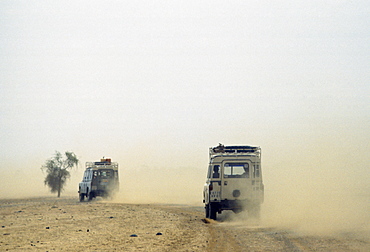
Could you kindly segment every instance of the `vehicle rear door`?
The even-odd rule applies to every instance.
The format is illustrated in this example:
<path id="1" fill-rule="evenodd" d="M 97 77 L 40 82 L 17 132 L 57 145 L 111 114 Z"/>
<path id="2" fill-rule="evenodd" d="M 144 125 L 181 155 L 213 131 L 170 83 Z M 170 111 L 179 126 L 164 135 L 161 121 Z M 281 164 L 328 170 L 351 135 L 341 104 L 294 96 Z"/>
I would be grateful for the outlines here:
<path id="1" fill-rule="evenodd" d="M 251 184 L 250 180 L 251 172 L 250 168 L 251 166 L 251 162 L 247 160 L 224 160 L 222 163 L 222 182 L 221 199 L 234 200 L 239 199 L 241 200 L 249 198 L 251 188 Z"/>

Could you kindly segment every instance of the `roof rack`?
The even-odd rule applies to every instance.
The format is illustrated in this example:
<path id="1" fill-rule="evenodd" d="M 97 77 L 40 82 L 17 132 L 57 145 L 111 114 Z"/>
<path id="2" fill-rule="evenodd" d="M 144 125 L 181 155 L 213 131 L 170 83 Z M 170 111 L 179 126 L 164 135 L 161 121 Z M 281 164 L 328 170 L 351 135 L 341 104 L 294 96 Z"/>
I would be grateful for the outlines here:
<path id="1" fill-rule="evenodd" d="M 86 162 L 86 168 L 97 168 L 114 169 L 118 169 L 118 163 L 116 162 L 105 161 L 101 162 L 102 161 L 98 162 Z"/>
<path id="2" fill-rule="evenodd" d="M 209 148 L 209 152 L 210 156 L 220 154 L 228 154 L 247 153 L 251 153 L 260 154 L 260 147 L 256 146 L 245 146 L 247 145 L 239 146 L 224 146 L 224 145 L 220 143 L 218 146 Z"/>

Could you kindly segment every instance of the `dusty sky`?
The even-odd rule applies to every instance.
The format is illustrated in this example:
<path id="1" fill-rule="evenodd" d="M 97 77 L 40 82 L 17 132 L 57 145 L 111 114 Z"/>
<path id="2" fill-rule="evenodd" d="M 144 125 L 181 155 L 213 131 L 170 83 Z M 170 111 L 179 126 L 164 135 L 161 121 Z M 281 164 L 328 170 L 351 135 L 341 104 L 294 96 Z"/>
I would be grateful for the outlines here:
<path id="1" fill-rule="evenodd" d="M 43 184 L 44 175 L 39 168 L 57 151 L 75 151 L 81 162 L 79 169 L 73 172 L 65 192 L 77 196 L 78 183 L 81 178 L 85 162 L 109 156 L 120 164 L 122 201 L 153 201 L 201 204 L 208 159 L 208 148 L 219 143 L 260 145 L 262 149 L 264 183 L 266 187 L 266 210 L 270 204 L 277 208 L 282 206 L 281 200 L 287 200 L 304 209 L 330 198 L 335 206 L 342 206 L 343 194 L 364 195 L 369 203 L 370 81 L 370 42 L 369 15 L 370 5 L 367 1 L 143 1 L 4 1 L 0 2 L 0 149 L 0 197 L 49 195 Z M 362 212 L 368 212 L 368 205 L 358 205 Z M 300 204 L 295 204 L 292 200 L 301 200 Z"/>

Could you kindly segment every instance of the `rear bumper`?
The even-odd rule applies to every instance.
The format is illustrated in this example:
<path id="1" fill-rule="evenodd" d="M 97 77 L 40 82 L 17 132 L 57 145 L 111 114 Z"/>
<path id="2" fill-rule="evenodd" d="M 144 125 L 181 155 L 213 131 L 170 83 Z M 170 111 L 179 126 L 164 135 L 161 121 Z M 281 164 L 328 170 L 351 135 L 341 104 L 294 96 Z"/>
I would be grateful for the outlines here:
<path id="1" fill-rule="evenodd" d="M 213 202 L 211 203 L 217 206 L 218 211 L 228 210 L 237 211 L 235 212 L 242 211 L 243 211 L 255 206 L 259 205 L 263 202 L 247 200 L 222 200 L 219 202 Z"/>
<path id="2" fill-rule="evenodd" d="M 219 209 L 222 210 L 234 210 L 238 209 L 243 210 L 248 205 L 250 201 L 246 200 L 222 200 L 222 201 L 218 203 Z"/>

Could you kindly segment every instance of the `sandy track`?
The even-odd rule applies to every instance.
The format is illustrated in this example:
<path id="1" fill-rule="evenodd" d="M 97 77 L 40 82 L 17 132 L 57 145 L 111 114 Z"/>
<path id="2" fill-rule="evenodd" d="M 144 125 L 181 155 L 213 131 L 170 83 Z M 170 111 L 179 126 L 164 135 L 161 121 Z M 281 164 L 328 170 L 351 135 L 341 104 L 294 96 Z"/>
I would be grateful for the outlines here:
<path id="1" fill-rule="evenodd" d="M 0 200 L 0 218 L 1 226 L 0 251 L 38 250 L 43 251 L 370 251 L 370 241 L 353 237 L 328 237 L 300 236 L 288 231 L 247 225 L 243 223 L 224 222 L 207 224 L 202 221 L 203 215 L 203 209 L 199 207 L 172 205 L 152 205 L 113 203 L 100 200 L 80 203 L 77 198 L 42 198 L 7 200 Z"/>

